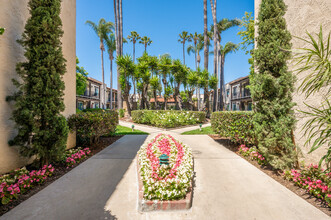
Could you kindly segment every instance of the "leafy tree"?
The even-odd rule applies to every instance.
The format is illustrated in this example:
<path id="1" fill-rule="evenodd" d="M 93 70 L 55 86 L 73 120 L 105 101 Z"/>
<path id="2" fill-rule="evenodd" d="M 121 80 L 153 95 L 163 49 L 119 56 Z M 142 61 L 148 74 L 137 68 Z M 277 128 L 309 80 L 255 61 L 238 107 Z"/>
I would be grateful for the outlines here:
<path id="1" fill-rule="evenodd" d="M 139 42 L 139 43 L 144 45 L 145 50 L 144 51 L 146 54 L 147 46 L 149 46 L 152 42 L 152 41 L 149 37 L 145 36 L 141 38 Z"/>
<path id="2" fill-rule="evenodd" d="M 61 38 L 63 34 L 62 27 L 62 22 L 60 16 L 61 0 L 54 0 L 50 1 L 40 0 L 30 0 L 28 4 L 30 16 L 26 23 L 22 39 L 17 42 L 25 48 L 25 61 L 17 64 L 16 70 L 20 80 L 13 79 L 14 84 L 18 90 L 13 96 L 8 97 L 8 101 L 15 101 L 14 109 L 12 119 L 16 124 L 18 132 L 14 139 L 9 142 L 10 145 L 20 146 L 20 152 L 23 156 L 30 157 L 36 155 L 39 160 L 41 165 L 48 164 L 59 157 L 64 152 L 69 131 L 65 117 L 61 113 L 65 108 L 63 101 L 64 90 L 65 86 L 62 77 L 66 71 L 66 61 L 63 56 L 61 44 Z"/>
<path id="3" fill-rule="evenodd" d="M 79 64 L 79 60 L 77 56 L 76 59 L 76 94 L 79 95 L 83 95 L 86 89 L 87 85 L 87 76 L 88 74 L 84 68 L 85 67 L 81 67 L 77 64 Z"/>
<path id="4" fill-rule="evenodd" d="M 136 72 L 136 77 L 138 80 L 137 86 L 139 89 L 137 90 L 141 91 L 141 95 L 140 108 L 143 109 L 149 109 L 150 107 L 148 96 L 148 91 L 150 82 L 151 74 L 149 67 L 149 55 L 146 53 L 144 53 L 142 57 L 137 58 L 138 62 Z"/>
<path id="5" fill-rule="evenodd" d="M 86 21 L 86 24 L 90 26 L 97 35 L 99 37 L 100 43 L 101 57 L 102 71 L 102 75 L 103 91 L 102 91 L 104 98 L 105 96 L 105 89 L 106 91 L 104 80 L 104 66 L 103 51 L 105 51 L 104 44 L 105 39 L 106 39 L 108 34 L 111 33 L 114 28 L 114 24 L 111 22 L 105 22 L 107 21 L 103 18 L 102 17 L 99 21 L 98 25 L 91 21 Z M 105 104 L 106 103 L 102 103 L 103 109 Z"/>
<path id="6" fill-rule="evenodd" d="M 182 110 L 182 106 L 183 101 L 180 94 L 180 88 L 182 84 L 186 81 L 186 76 L 187 78 L 188 71 L 187 67 L 182 64 L 179 59 L 175 59 L 177 60 L 173 60 L 173 63 L 171 67 L 171 72 L 173 79 L 174 96 L 175 104 L 176 109 Z"/>
<path id="7" fill-rule="evenodd" d="M 299 67 L 297 71 L 300 74 L 306 72 L 310 73 L 303 79 L 298 91 L 304 92 L 307 98 L 316 93 L 322 94 L 321 90 L 324 89 L 324 100 L 318 108 L 305 103 L 308 110 L 302 112 L 309 118 L 302 128 L 307 138 L 305 145 L 312 144 L 309 153 L 311 153 L 325 144 L 328 148 L 328 152 L 321 158 L 319 165 L 320 167 L 324 161 L 329 171 L 331 170 L 331 103 L 330 99 L 331 91 L 331 77 L 330 40 L 331 32 L 329 32 L 328 36 L 324 42 L 322 26 L 321 25 L 319 34 L 316 34 L 317 39 L 311 34 L 307 33 L 308 39 L 299 38 L 311 47 L 308 48 L 302 48 L 297 51 L 295 58 Z"/>
<path id="8" fill-rule="evenodd" d="M 164 90 L 164 103 L 165 105 L 164 110 L 167 110 L 167 100 L 172 93 L 172 89 L 170 85 L 169 84 L 170 71 L 171 69 L 172 61 L 170 56 L 166 54 L 165 54 L 161 56 L 160 59 L 159 63 L 160 73 L 162 77 L 162 81 Z"/>
<path id="9" fill-rule="evenodd" d="M 110 109 L 112 109 L 113 97 L 112 91 L 113 85 L 113 73 L 112 69 L 113 65 L 114 56 L 113 54 L 115 50 L 116 52 L 116 42 L 115 37 L 113 33 L 112 33 L 108 36 L 107 34 L 107 36 L 104 41 L 105 41 L 105 43 L 109 57 L 110 63 Z"/>
<path id="10" fill-rule="evenodd" d="M 179 38 L 178 43 L 179 41 L 182 45 L 183 43 L 183 62 L 185 66 L 185 45 L 186 41 L 191 41 L 190 37 L 187 31 L 183 31 L 183 32 L 179 34 Z"/>
<path id="11" fill-rule="evenodd" d="M 189 70 L 189 72 L 187 78 L 187 88 L 188 86 L 187 95 L 187 102 L 188 102 L 190 106 L 190 110 L 193 110 L 194 105 L 192 97 L 194 92 L 196 88 L 197 90 L 199 78 L 199 74 L 198 70 L 196 71 Z"/>
<path id="12" fill-rule="evenodd" d="M 129 100 L 129 93 L 131 89 L 131 85 L 130 80 L 131 75 L 135 72 L 135 64 L 134 64 L 131 56 L 129 55 L 123 55 L 125 56 L 120 56 L 116 58 L 116 62 L 119 67 L 120 72 L 120 85 L 123 92 L 123 98 L 127 105 L 127 110 L 129 115 L 131 116 L 131 108 Z"/>
<path id="13" fill-rule="evenodd" d="M 243 50 L 246 50 L 246 54 L 250 53 L 253 50 L 247 50 L 249 46 L 254 45 L 255 30 L 254 17 L 252 16 L 252 12 L 245 12 L 245 14 L 240 25 L 240 26 L 242 29 L 242 30 L 238 32 L 238 34 L 242 40 L 243 41 L 239 44 L 241 45 Z"/>
<path id="14" fill-rule="evenodd" d="M 283 0 L 262 0 L 258 17 L 258 27 L 257 48 L 254 52 L 254 55 L 257 73 L 251 75 L 251 92 L 254 103 L 254 112 L 253 121 L 258 147 L 271 165 L 277 169 L 281 169 L 293 167 L 297 160 L 296 150 L 292 138 L 292 131 L 294 127 L 295 120 L 292 108 L 294 104 L 292 101 L 292 95 L 294 84 L 294 78 L 291 72 L 288 71 L 287 62 L 291 55 L 289 51 L 291 47 L 291 36 L 286 27 L 286 22 L 283 16 L 286 10 L 286 6 Z"/>

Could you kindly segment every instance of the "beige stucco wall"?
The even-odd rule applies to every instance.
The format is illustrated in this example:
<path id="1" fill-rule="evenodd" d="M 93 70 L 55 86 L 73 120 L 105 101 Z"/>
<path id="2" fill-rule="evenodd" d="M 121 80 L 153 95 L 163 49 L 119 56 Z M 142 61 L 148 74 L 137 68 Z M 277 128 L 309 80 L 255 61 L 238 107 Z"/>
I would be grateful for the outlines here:
<path id="1" fill-rule="evenodd" d="M 306 32 L 313 33 L 319 33 L 320 24 L 322 25 L 325 36 L 331 29 L 331 0 L 284 0 L 284 1 L 288 7 L 285 17 L 287 23 L 287 27 L 293 36 L 295 36 L 308 39 L 307 38 Z M 307 138 L 303 136 L 303 132 L 301 129 L 307 119 L 300 112 L 296 111 L 297 122 L 294 134 L 296 143 L 303 153 L 303 159 L 306 164 L 311 163 L 318 163 L 320 159 L 326 152 L 326 146 L 317 150 L 310 154 L 308 152 L 311 146 L 303 146 Z M 322 100 L 323 91 L 315 94 L 306 99 L 303 93 L 296 91 L 293 95 L 293 101 L 298 104 L 294 109 L 306 110 L 304 103 L 318 107 Z M 306 47 L 307 45 L 302 41 L 292 36 L 292 47 L 293 49 Z M 301 83 L 302 80 L 308 73 L 298 75 L 294 72 L 297 78 L 295 85 L 297 89 Z M 261 0 L 255 0 L 255 16 L 257 21 L 258 10 Z M 291 72 L 295 69 L 293 60 L 289 65 Z"/>
<path id="2" fill-rule="evenodd" d="M 24 60 L 23 51 L 22 47 L 15 41 L 21 37 L 24 28 L 25 22 L 29 16 L 27 5 L 28 0 L 0 0 L 0 27 L 6 28 L 4 35 L 0 36 L 0 122 L 0 174 L 25 165 L 29 160 L 20 157 L 16 148 L 8 146 L 8 142 L 15 134 L 14 123 L 10 119 L 13 106 L 5 101 L 7 95 L 11 95 L 16 88 L 12 84 L 11 79 L 17 77 L 15 69 L 17 62 Z M 63 44 L 63 52 L 67 62 L 67 72 L 63 78 L 66 87 L 65 92 L 64 101 L 66 108 L 63 114 L 67 116 L 75 113 L 76 94 L 75 85 L 76 47 L 76 0 L 65 0 L 62 4 L 62 12 L 61 16 L 63 23 L 64 36 L 62 40 Z M 68 139 L 68 147 L 72 147 L 76 145 L 75 135 L 71 134 Z"/>

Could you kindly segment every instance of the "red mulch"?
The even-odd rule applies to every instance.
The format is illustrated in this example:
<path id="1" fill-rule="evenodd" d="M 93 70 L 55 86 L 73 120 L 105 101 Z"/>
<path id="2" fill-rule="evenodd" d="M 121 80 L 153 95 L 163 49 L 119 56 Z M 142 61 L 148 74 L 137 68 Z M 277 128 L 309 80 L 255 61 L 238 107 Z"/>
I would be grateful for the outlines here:
<path id="1" fill-rule="evenodd" d="M 238 147 L 238 145 L 231 143 L 231 141 L 227 139 L 220 137 L 217 135 L 208 135 L 212 138 L 217 142 L 221 144 L 230 150 L 236 153 L 243 158 L 266 174 L 299 196 L 326 214 L 330 216 L 331 216 L 331 208 L 327 206 L 327 204 L 321 200 L 311 195 L 305 190 L 297 186 L 292 182 L 285 179 L 283 177 L 279 172 L 275 170 L 270 166 L 262 166 L 257 163 L 257 161 L 253 161 L 248 159 L 237 153 Z"/>
<path id="2" fill-rule="evenodd" d="M 80 164 L 76 164 L 74 167 L 68 168 L 67 167 L 61 164 L 53 164 L 54 168 L 55 168 L 54 172 L 52 176 L 47 178 L 45 182 L 41 185 L 38 185 L 31 189 L 27 192 L 24 194 L 20 194 L 18 198 L 19 199 L 14 200 L 8 204 L 6 205 L 2 205 L 0 201 L 0 216 L 1 216 L 15 207 L 32 196 L 40 191 L 49 185 L 53 182 L 61 177 L 74 168 Z M 84 159 L 86 160 L 96 154 L 116 141 L 122 137 L 123 136 L 117 136 L 113 137 L 101 137 L 98 143 L 94 144 L 93 147 L 90 147 L 91 153 L 88 158 Z M 27 166 L 28 171 L 29 170 L 29 166 Z"/>

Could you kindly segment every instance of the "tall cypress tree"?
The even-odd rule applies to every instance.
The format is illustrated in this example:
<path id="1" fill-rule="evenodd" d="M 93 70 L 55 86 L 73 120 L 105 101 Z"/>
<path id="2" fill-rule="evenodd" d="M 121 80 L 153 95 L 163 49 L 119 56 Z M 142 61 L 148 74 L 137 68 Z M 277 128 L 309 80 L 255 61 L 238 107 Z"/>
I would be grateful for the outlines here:
<path id="1" fill-rule="evenodd" d="M 16 71 L 20 78 L 19 80 L 13 79 L 14 84 L 19 90 L 8 100 L 14 100 L 15 104 L 12 118 L 15 122 L 18 133 L 8 144 L 20 146 L 20 151 L 23 156 L 29 157 L 35 155 L 40 159 L 40 165 L 47 164 L 53 160 L 65 150 L 68 133 L 68 127 L 65 117 L 60 114 L 65 108 L 63 100 L 64 90 L 65 86 L 62 77 L 66 71 L 65 59 L 64 59 L 60 40 L 63 34 L 62 27 L 62 22 L 60 18 L 61 0 L 30 0 L 28 4 L 31 17 L 27 21 L 22 39 L 18 41 L 24 48 L 26 61 L 17 64 Z"/>
<path id="2" fill-rule="evenodd" d="M 253 119 L 254 127 L 257 139 L 258 147 L 273 167 L 281 169 L 292 167 L 296 161 L 296 156 L 295 147 L 292 140 L 292 129 L 294 128 L 295 120 L 292 108 L 295 104 L 292 101 L 292 94 L 294 86 L 294 76 L 288 71 L 287 62 L 291 55 L 289 51 L 291 48 L 291 34 L 287 31 L 285 18 L 286 6 L 283 0 L 262 0 L 260 7 L 257 24 L 258 28 L 258 35 L 256 39 L 257 47 L 254 54 L 256 68 L 251 77 L 251 92 L 254 103 L 254 115 Z"/>

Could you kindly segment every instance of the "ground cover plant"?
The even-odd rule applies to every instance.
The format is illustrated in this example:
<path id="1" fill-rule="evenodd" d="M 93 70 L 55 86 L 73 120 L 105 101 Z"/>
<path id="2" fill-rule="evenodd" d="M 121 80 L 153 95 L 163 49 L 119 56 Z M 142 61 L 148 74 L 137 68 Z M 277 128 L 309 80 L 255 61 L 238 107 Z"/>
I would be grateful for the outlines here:
<path id="1" fill-rule="evenodd" d="M 57 167 L 63 165 L 67 168 L 70 168 L 79 163 L 80 163 L 89 156 L 91 152 L 89 148 L 79 148 L 70 149 L 65 151 L 58 162 L 55 162 L 56 166 L 51 165 L 53 164 L 45 165 L 39 170 L 33 170 L 29 171 L 26 167 L 12 171 L 6 174 L 0 176 L 0 194 L 1 204 L 5 205 L 9 203 L 18 198 L 19 195 L 26 193 L 31 189 L 43 184 L 50 176 L 52 176 Z"/>
<path id="2" fill-rule="evenodd" d="M 150 200 L 178 200 L 184 198 L 191 188 L 191 183 L 193 176 L 193 161 L 192 150 L 187 146 L 174 139 L 171 135 L 160 134 L 148 143 L 142 146 L 138 153 L 138 157 L 140 168 L 139 170 L 143 184 L 144 194 L 144 198 Z M 164 164 L 160 165 L 159 157 L 165 153 L 169 158 L 168 165 Z"/>
<path id="3" fill-rule="evenodd" d="M 209 127 L 205 127 L 201 128 L 201 130 L 200 132 L 200 128 L 194 130 L 183 132 L 182 135 L 194 135 L 205 134 L 209 135 L 210 134 L 217 134 L 212 130 L 211 126 L 207 126 Z"/>
<path id="4" fill-rule="evenodd" d="M 190 125 L 202 123 L 204 122 L 206 117 L 206 113 L 204 112 L 190 111 L 176 111 L 170 110 L 166 111 L 162 110 L 135 110 L 137 111 L 132 111 L 132 118 L 133 122 L 143 124 L 147 124 L 152 125 L 157 127 L 170 128 L 176 127 L 179 126 Z"/>
<path id="5" fill-rule="evenodd" d="M 324 201 L 331 207 L 331 172 L 326 172 L 317 165 L 310 164 L 309 166 L 299 170 L 293 169 L 284 171 L 284 178 L 293 182 L 297 186 L 306 190 L 310 194 Z"/>

